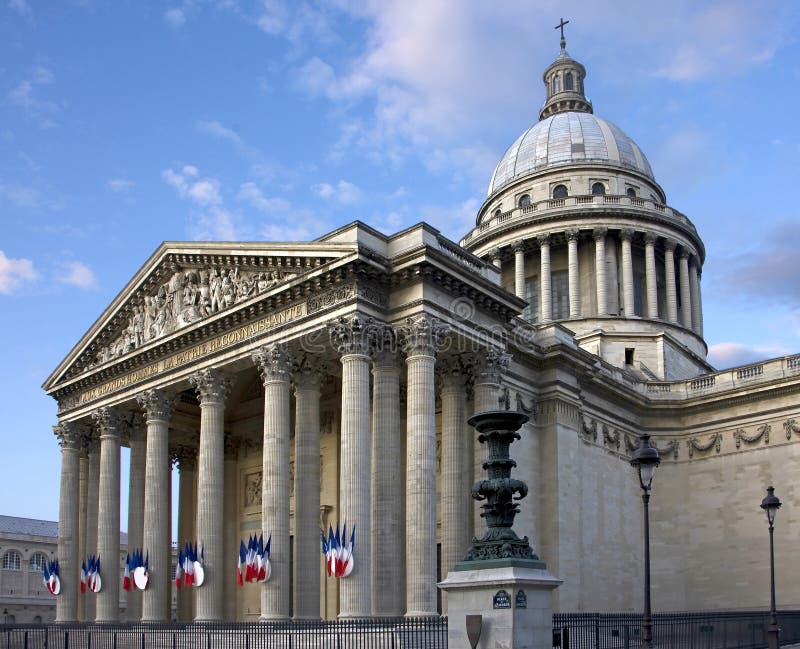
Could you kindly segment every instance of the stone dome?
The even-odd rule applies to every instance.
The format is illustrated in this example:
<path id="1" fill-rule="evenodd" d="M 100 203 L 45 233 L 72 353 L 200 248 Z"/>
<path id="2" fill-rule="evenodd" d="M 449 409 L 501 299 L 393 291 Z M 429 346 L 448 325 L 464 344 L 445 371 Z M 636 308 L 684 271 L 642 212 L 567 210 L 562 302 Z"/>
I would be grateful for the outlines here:
<path id="1" fill-rule="evenodd" d="M 514 180 L 544 168 L 578 163 L 605 164 L 631 169 L 655 181 L 650 165 L 640 147 L 616 125 L 587 112 L 559 112 L 539 121 L 524 132 L 505 153 L 496 167 L 489 184 L 488 195 Z"/>

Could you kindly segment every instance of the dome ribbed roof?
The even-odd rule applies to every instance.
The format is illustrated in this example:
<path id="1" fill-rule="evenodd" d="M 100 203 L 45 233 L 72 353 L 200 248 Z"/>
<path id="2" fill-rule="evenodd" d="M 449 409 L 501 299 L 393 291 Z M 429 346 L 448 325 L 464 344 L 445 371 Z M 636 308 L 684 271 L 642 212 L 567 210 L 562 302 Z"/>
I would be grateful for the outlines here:
<path id="1" fill-rule="evenodd" d="M 582 112 L 560 112 L 538 122 L 523 133 L 506 152 L 496 167 L 489 185 L 488 195 L 510 182 L 534 171 L 553 166 L 580 163 L 608 164 L 630 168 L 655 180 L 649 162 L 637 144 L 617 126 L 590 113 Z"/>

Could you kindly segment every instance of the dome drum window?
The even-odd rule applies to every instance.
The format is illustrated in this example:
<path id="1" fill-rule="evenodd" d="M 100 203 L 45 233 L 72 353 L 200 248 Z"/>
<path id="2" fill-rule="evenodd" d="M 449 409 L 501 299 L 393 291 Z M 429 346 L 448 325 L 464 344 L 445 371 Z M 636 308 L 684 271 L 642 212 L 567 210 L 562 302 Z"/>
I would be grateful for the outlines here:
<path id="1" fill-rule="evenodd" d="M 630 198 L 636 198 L 638 195 L 636 189 L 632 187 L 628 187 L 626 190 L 626 195 Z"/>
<path id="2" fill-rule="evenodd" d="M 606 193 L 606 188 L 604 183 L 600 182 L 594 182 L 591 186 L 591 194 L 594 196 L 604 196 Z"/>
<path id="3" fill-rule="evenodd" d="M 526 208 L 531 206 L 531 200 L 530 195 L 526 193 L 519 197 L 517 204 L 519 208 Z"/>
<path id="4" fill-rule="evenodd" d="M 567 186 L 563 184 L 558 184 L 553 187 L 552 194 L 552 199 L 562 199 L 567 198 L 569 194 Z"/>

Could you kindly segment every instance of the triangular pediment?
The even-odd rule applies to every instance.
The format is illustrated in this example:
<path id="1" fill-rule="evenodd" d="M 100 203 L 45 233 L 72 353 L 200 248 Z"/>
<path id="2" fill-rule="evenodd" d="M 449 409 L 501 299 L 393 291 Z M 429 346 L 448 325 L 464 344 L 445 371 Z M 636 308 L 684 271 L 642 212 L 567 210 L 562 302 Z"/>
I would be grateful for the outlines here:
<path id="1" fill-rule="evenodd" d="M 155 346 L 198 323 L 247 305 L 271 294 L 279 293 L 305 276 L 358 255 L 358 244 L 349 242 L 273 243 L 218 243 L 168 242 L 161 245 L 50 376 L 43 386 L 48 391 L 63 383 L 124 359 L 146 348 Z"/>

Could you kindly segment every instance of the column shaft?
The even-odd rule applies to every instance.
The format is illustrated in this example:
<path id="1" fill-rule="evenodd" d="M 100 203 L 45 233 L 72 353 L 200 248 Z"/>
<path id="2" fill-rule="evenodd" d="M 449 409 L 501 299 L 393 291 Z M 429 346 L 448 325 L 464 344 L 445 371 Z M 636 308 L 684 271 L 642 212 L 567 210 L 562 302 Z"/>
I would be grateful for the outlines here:
<path id="1" fill-rule="evenodd" d="M 293 610 L 295 619 L 318 619 L 320 615 L 320 571 L 312 568 L 319 564 L 320 472 L 320 374 L 309 368 L 297 373 L 295 383 L 295 461 L 294 484 L 295 509 L 294 560 L 294 599 Z"/>
<path id="2" fill-rule="evenodd" d="M 514 247 L 515 259 L 515 295 L 521 299 L 525 299 L 525 255 L 524 246 L 521 242 Z"/>
<path id="3" fill-rule="evenodd" d="M 597 228 L 593 231 L 593 235 L 595 242 L 595 266 L 596 282 L 597 304 L 597 314 L 602 317 L 609 315 L 608 314 L 607 285 L 606 262 L 605 241 L 607 229 L 603 228 Z"/>
<path id="4" fill-rule="evenodd" d="M 679 259 L 679 273 L 680 285 L 681 307 L 681 324 L 686 328 L 692 328 L 692 305 L 689 281 L 688 258 L 688 251 L 682 250 Z"/>
<path id="5" fill-rule="evenodd" d="M 653 319 L 658 318 L 658 302 L 655 255 L 655 235 L 648 234 L 645 239 L 645 255 L 646 277 L 647 307 L 647 317 Z"/>
<path id="6" fill-rule="evenodd" d="M 142 548 L 149 561 L 150 584 L 142 594 L 142 620 L 149 623 L 170 620 L 171 594 L 170 502 L 171 459 L 169 452 L 169 439 L 168 430 L 172 407 L 171 400 L 160 390 L 151 390 L 138 396 L 138 402 L 145 411 L 147 428 L 146 441 L 144 514 L 144 524 Z"/>
<path id="7" fill-rule="evenodd" d="M 541 316 L 540 321 L 544 323 L 552 320 L 552 301 L 551 278 L 550 249 L 549 237 L 546 235 L 538 238 L 540 249 L 540 272 Z"/>
<path id="8" fill-rule="evenodd" d="M 397 361 L 397 351 L 392 346 L 376 354 L 373 367 L 373 425 L 372 448 L 372 531 L 372 614 L 379 616 L 401 616 L 405 609 L 405 570 L 402 562 L 392 560 L 404 554 L 405 519 L 402 513 L 404 478 L 400 424 L 400 371 Z"/>
<path id="9" fill-rule="evenodd" d="M 98 517 L 98 553 L 101 563 L 102 590 L 95 595 L 96 603 L 96 621 L 101 622 L 118 622 L 120 615 L 119 605 L 120 571 L 120 435 L 119 431 L 120 419 L 118 413 L 111 408 L 103 407 L 93 413 L 100 431 L 100 467 Z"/>
<path id="10" fill-rule="evenodd" d="M 632 260 L 631 241 L 633 234 L 631 230 L 625 230 L 621 231 L 622 251 L 623 293 L 623 304 L 624 314 L 626 318 L 630 318 L 635 317 L 633 277 L 633 267 Z"/>
<path id="11" fill-rule="evenodd" d="M 693 330 L 702 337 L 703 333 L 702 312 L 700 300 L 700 286 L 699 282 L 698 269 L 694 261 L 689 266 L 690 288 L 690 295 L 692 307 L 692 324 Z"/>
<path id="12" fill-rule="evenodd" d="M 179 469 L 178 531 L 178 547 L 182 548 L 189 540 L 193 542 L 197 535 L 195 526 L 196 520 L 197 476 L 196 468 L 197 448 L 188 447 L 179 449 L 178 455 Z M 177 621 L 191 622 L 194 618 L 194 602 L 193 592 L 187 588 L 180 588 L 177 593 Z"/>
<path id="13" fill-rule="evenodd" d="M 677 310 L 677 299 L 674 258 L 675 243 L 668 240 L 665 244 L 665 274 L 666 290 L 667 318 L 670 322 L 677 323 L 678 319 Z"/>
<path id="14" fill-rule="evenodd" d="M 64 423 L 53 427 L 61 445 L 61 470 L 58 535 L 58 552 L 61 592 L 56 601 L 56 622 L 77 622 L 80 571 L 79 548 L 79 506 L 80 438 L 74 428 L 76 424 Z"/>
<path id="15" fill-rule="evenodd" d="M 435 382 L 435 353 L 437 341 L 444 333 L 437 321 L 422 315 L 407 325 L 404 331 L 407 362 L 406 530 L 414 533 L 406 533 L 406 616 L 428 616 L 437 614 L 436 579 L 437 574 L 436 453 Z"/>
<path id="16" fill-rule="evenodd" d="M 224 482 L 225 486 L 224 505 L 225 516 L 224 527 L 224 542 L 225 558 L 236 557 L 238 553 L 241 536 L 239 528 L 239 520 L 236 514 L 238 510 L 238 455 L 240 439 L 236 438 L 227 438 L 225 444 L 224 471 Z M 232 622 L 237 621 L 238 605 L 238 588 L 235 577 L 225 577 L 224 584 L 224 606 L 223 615 L 226 622 Z"/>
<path id="17" fill-rule="evenodd" d="M 225 400 L 228 390 L 227 382 L 218 370 L 208 369 L 191 376 L 190 380 L 198 393 L 201 411 L 200 422 L 200 439 L 198 457 L 198 495 L 196 531 L 198 548 L 204 550 L 205 566 L 205 581 L 201 588 L 196 589 L 196 621 L 219 621 L 223 619 L 223 580 L 231 578 L 230 560 L 226 561 L 223 550 L 224 500 L 224 420 Z"/>
<path id="18" fill-rule="evenodd" d="M 79 466 L 79 504 L 78 561 L 79 565 L 86 555 L 86 534 L 88 487 L 88 457 L 85 446 L 85 438 L 81 438 L 81 443 L 82 449 L 80 455 Z M 86 598 L 79 596 L 77 606 L 77 621 L 86 621 L 85 610 L 85 604 Z"/>
<path id="19" fill-rule="evenodd" d="M 568 243 L 568 275 L 569 297 L 569 318 L 579 318 L 581 314 L 580 278 L 578 252 L 578 231 L 567 231 Z"/>
<path id="20" fill-rule="evenodd" d="M 468 465 L 467 448 L 467 439 L 465 377 L 458 368 L 448 363 L 442 372 L 441 405 L 442 434 L 441 519 L 442 540 L 441 561 L 441 573 L 444 578 L 464 556 L 469 544 L 469 535 L 470 527 L 467 523 L 467 516 L 470 490 L 465 489 L 463 474 Z"/>
<path id="21" fill-rule="evenodd" d="M 100 460 L 99 440 L 92 435 L 87 442 L 88 469 L 87 504 L 86 529 L 86 555 L 92 554 L 97 556 L 99 492 Z M 96 598 L 92 596 L 84 596 L 85 620 L 92 622 L 96 620 Z M 81 557 L 82 562 L 86 557 Z"/>
<path id="22" fill-rule="evenodd" d="M 146 451 L 147 445 L 145 433 L 141 428 L 142 419 L 138 416 L 131 428 L 129 443 L 130 451 L 128 525 L 127 548 L 129 553 L 134 550 L 142 548 L 144 544 L 144 511 L 145 507 Z M 143 592 L 137 589 L 126 592 L 126 620 L 134 622 L 142 619 L 142 602 Z"/>
<path id="23" fill-rule="evenodd" d="M 265 540 L 271 535 L 271 558 L 272 574 L 270 580 L 261 585 L 261 619 L 266 620 L 288 619 L 290 615 L 290 584 L 291 576 L 289 559 L 290 551 L 289 504 L 289 465 L 291 428 L 289 366 L 288 352 L 285 345 L 273 344 L 264 347 L 253 354 L 253 361 L 260 370 L 265 391 L 264 402 L 262 473 L 262 528 Z"/>

